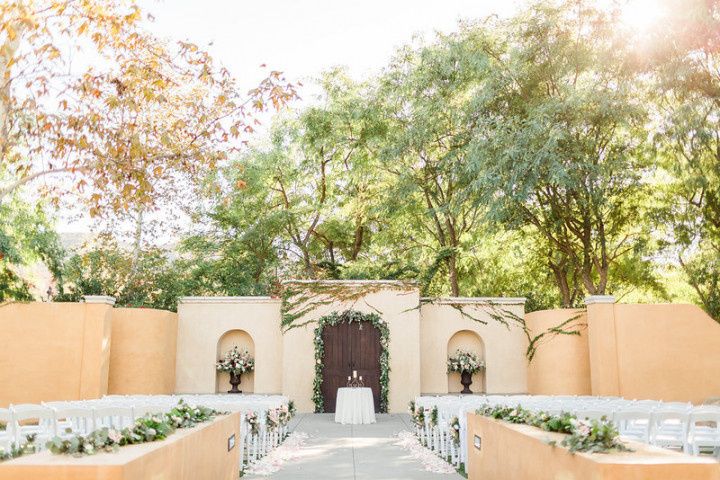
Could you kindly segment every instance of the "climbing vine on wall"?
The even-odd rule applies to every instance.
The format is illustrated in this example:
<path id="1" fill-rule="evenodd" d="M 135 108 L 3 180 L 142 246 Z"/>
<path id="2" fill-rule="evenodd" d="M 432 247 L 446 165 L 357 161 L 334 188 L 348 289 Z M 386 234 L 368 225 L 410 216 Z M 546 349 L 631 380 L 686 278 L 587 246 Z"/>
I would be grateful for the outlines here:
<path id="1" fill-rule="evenodd" d="M 364 313 L 353 310 L 346 310 L 341 313 L 335 312 L 320 318 L 314 331 L 315 361 L 315 376 L 313 386 L 313 399 L 316 414 L 324 412 L 324 402 L 322 393 L 323 373 L 324 345 L 322 334 L 325 327 L 337 325 L 344 322 L 350 323 L 368 321 L 379 330 L 381 346 L 380 361 L 380 412 L 388 412 L 389 380 L 390 367 L 389 362 L 389 329 L 387 324 L 377 313 Z"/>
<path id="2" fill-rule="evenodd" d="M 307 319 L 306 315 L 321 306 L 342 304 L 346 308 L 352 310 L 360 301 L 379 314 L 383 312 L 367 302 L 367 297 L 378 292 L 390 290 L 406 292 L 411 292 L 416 285 L 411 282 L 390 281 L 380 282 L 366 282 L 360 283 L 324 281 L 294 280 L 283 283 L 281 292 L 282 304 L 282 319 L 281 326 L 284 331 L 313 323 L 314 319 Z"/>

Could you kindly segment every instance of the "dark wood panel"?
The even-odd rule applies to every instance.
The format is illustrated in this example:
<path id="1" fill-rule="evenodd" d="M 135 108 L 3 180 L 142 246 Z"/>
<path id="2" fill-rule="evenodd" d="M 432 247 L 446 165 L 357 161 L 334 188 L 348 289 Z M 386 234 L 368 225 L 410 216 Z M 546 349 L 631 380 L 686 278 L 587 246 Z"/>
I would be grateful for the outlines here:
<path id="1" fill-rule="evenodd" d="M 323 361 L 323 381 L 321 390 L 324 400 L 325 412 L 335 412 L 337 389 L 347 385 L 347 376 L 351 376 L 353 370 L 358 370 L 358 376 L 362 376 L 366 386 L 372 389 L 375 402 L 375 410 L 379 412 L 380 394 L 380 366 L 379 362 L 381 349 L 379 330 L 369 322 L 353 323 L 343 323 L 333 326 L 326 326 L 323 330 L 323 338 L 325 349 Z"/>

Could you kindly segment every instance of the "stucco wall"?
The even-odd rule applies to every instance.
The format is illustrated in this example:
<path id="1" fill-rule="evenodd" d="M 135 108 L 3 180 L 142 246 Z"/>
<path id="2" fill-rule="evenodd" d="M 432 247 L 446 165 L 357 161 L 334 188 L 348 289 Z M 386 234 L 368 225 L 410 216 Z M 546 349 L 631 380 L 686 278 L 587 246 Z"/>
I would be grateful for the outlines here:
<path id="1" fill-rule="evenodd" d="M 100 453 L 77 458 L 70 455 L 53 455 L 48 450 L 0 463 L 0 480 L 202 480 L 235 480 L 239 477 L 240 455 L 240 426 L 239 413 L 232 413 L 188 429 L 178 429 L 165 440 L 121 447 L 118 452 Z M 235 447 L 228 451 L 228 438 L 235 435 Z"/>
<path id="2" fill-rule="evenodd" d="M 591 395 L 590 364 L 587 324 L 587 317 L 584 310 L 564 309 L 531 312 L 524 317 L 532 339 L 567 321 L 572 319 L 571 329 L 579 331 L 580 335 L 546 334 L 538 343 L 534 357 L 528 366 L 528 393 L 540 395 Z"/>
<path id="3" fill-rule="evenodd" d="M 717 369 L 720 364 L 720 325 L 699 308 L 693 305 L 669 304 L 589 304 L 588 312 L 593 393 L 597 395 L 611 395 L 616 394 L 629 398 L 648 398 L 669 401 L 689 401 L 699 404 L 711 397 L 720 397 L 720 376 Z"/>
<path id="4" fill-rule="evenodd" d="M 455 344 L 450 344 L 451 338 L 458 332 L 467 331 L 476 333 L 482 340 L 486 365 L 485 378 L 485 389 L 487 393 L 527 393 L 527 364 L 525 355 L 527 344 L 527 338 L 521 328 L 514 325 L 507 327 L 492 317 L 491 313 L 496 314 L 503 310 L 522 319 L 524 312 L 524 304 L 522 300 L 502 299 L 490 299 L 494 305 L 490 306 L 487 300 L 477 299 L 449 299 L 447 300 L 435 300 L 431 303 L 423 303 L 420 309 L 421 321 L 420 347 L 421 353 L 421 389 L 423 393 L 434 394 L 448 393 L 450 389 L 458 389 L 459 380 L 451 378 L 449 384 L 446 366 L 449 352 L 447 347 L 453 348 Z M 482 379 L 474 376 L 471 388 L 474 392 L 479 392 L 478 386 L 482 387 Z M 466 314 L 482 321 L 473 320 L 452 305 L 461 305 Z"/>
<path id="5" fill-rule="evenodd" d="M 112 312 L 112 328 L 110 358 L 110 370 L 108 390 L 110 394 L 170 394 L 175 392 L 175 376 L 176 346 L 178 322 L 177 314 L 162 310 L 131 308 L 114 308 Z"/>
<path id="6" fill-rule="evenodd" d="M 255 346 L 255 368 L 253 383 L 254 393 L 278 394 L 282 391 L 283 380 L 282 357 L 282 333 L 280 327 L 280 314 L 281 300 L 267 297 L 188 297 L 181 299 L 178 308 L 178 326 L 176 372 L 176 393 L 215 393 L 217 386 L 217 377 L 215 363 L 218 358 L 218 343 L 226 332 L 234 330 L 242 330 L 250 336 Z"/>
<path id="7" fill-rule="evenodd" d="M 525 425 L 516 425 L 468 413 L 468 464 L 466 468 L 470 480 L 668 480 L 720 480 L 720 466 L 714 459 L 706 457 L 695 457 L 664 449 L 638 443 L 630 443 L 633 452 L 599 454 L 571 453 L 564 447 L 549 445 L 548 441 L 554 441 L 559 445 L 565 435 L 545 431 Z M 475 435 L 481 438 L 481 449 L 474 446 Z"/>
<path id="8" fill-rule="evenodd" d="M 111 318 L 112 306 L 107 304 L 61 303 L 16 303 L 0 306 L 0 406 L 5 407 L 11 403 L 38 403 L 42 401 L 86 399 L 97 398 L 107 393 L 110 354 Z"/>
<path id="9" fill-rule="evenodd" d="M 420 321 L 418 308 L 419 293 L 417 288 L 399 289 L 398 282 L 384 282 L 389 288 L 378 290 L 374 287 L 366 296 L 351 302 L 334 302 L 329 305 L 321 305 L 306 314 L 299 322 L 308 324 L 287 330 L 283 339 L 283 393 L 294 399 L 300 412 L 311 412 L 314 408 L 312 397 L 314 375 L 314 351 L 313 334 L 317 319 L 333 311 L 342 311 L 350 308 L 367 313 L 379 313 L 388 324 L 390 335 L 390 379 L 389 412 L 405 412 L 407 402 L 420 393 Z M 354 288 L 363 288 L 369 282 L 350 281 L 348 282 L 327 282 Z"/>

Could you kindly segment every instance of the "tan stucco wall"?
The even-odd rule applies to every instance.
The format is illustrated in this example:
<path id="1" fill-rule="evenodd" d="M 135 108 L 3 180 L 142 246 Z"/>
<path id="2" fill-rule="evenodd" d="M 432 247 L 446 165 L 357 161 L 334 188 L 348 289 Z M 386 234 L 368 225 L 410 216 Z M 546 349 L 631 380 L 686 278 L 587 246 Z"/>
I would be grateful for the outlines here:
<path id="1" fill-rule="evenodd" d="M 112 306 L 104 304 L 64 303 L 17 303 L 0 306 L 0 406 L 4 407 L 11 403 L 37 403 L 41 401 L 85 399 L 97 398 L 107 393 L 110 355 L 110 343 Z"/>
<path id="2" fill-rule="evenodd" d="M 162 310 L 131 308 L 114 308 L 112 312 L 112 328 L 110 358 L 110 370 L 108 391 L 112 394 L 170 394 L 175 392 L 175 368 L 178 319 L 176 313 Z"/>
<path id="3" fill-rule="evenodd" d="M 314 408 L 312 397 L 315 359 L 313 337 L 317 319 L 333 311 L 343 311 L 350 308 L 367 313 L 379 313 L 388 324 L 390 335 L 389 349 L 390 361 L 389 412 L 405 412 L 407 402 L 420 393 L 420 321 L 418 308 L 419 292 L 415 286 L 405 290 L 390 287 L 378 291 L 374 290 L 366 296 L 351 302 L 334 302 L 329 305 L 321 305 L 306 314 L 299 323 L 310 322 L 306 325 L 289 329 L 285 334 L 283 340 L 283 393 L 294 399 L 300 412 L 311 412 Z M 363 288 L 363 282 L 343 282 L 350 288 Z"/>
<path id="4" fill-rule="evenodd" d="M 77 458 L 67 455 L 53 455 L 48 451 L 26 456 L 0 464 L 0 480 L 208 480 L 235 480 L 239 477 L 240 424 L 239 413 L 234 413 L 189 429 L 178 430 L 163 441 L 121 447 L 117 453 L 103 453 Z M 236 446 L 228 452 L 228 438 L 235 434 Z"/>
<path id="5" fill-rule="evenodd" d="M 720 397 L 720 376 L 717 369 L 720 364 L 720 325 L 699 308 L 693 305 L 671 304 L 590 304 L 588 308 L 593 393 L 597 395 L 618 394 L 627 398 L 648 398 L 669 401 L 689 401 L 699 404 L 710 397 Z"/>
<path id="6" fill-rule="evenodd" d="M 250 336 L 255 346 L 255 370 L 252 381 L 254 393 L 281 393 L 283 383 L 282 354 L 282 333 L 280 327 L 280 314 L 281 300 L 262 297 L 242 297 L 195 299 L 191 298 L 181 300 L 178 307 L 178 329 L 176 371 L 176 393 L 215 393 L 217 386 L 217 376 L 215 365 L 218 358 L 218 343 L 225 333 L 234 330 L 242 330 Z"/>
<path id="7" fill-rule="evenodd" d="M 453 336 L 458 332 L 467 331 L 476 333 L 482 340 L 486 365 L 485 378 L 485 388 L 487 393 L 527 393 L 527 364 L 525 354 L 527 346 L 527 338 L 521 327 L 514 326 L 508 327 L 491 317 L 491 312 L 497 313 L 499 309 L 505 310 L 522 319 L 525 307 L 523 303 L 490 306 L 486 303 L 467 301 L 461 306 L 467 314 L 485 322 L 485 324 L 467 317 L 450 303 L 457 300 L 425 302 L 420 309 L 421 321 L 420 349 L 421 353 L 421 389 L 423 393 L 434 394 L 448 393 L 450 387 L 460 390 L 452 377 L 449 384 L 446 366 L 448 357 L 453 351 L 448 352 L 448 347 Z M 479 391 L 477 387 L 482 384 L 482 379 L 473 377 L 473 384 L 470 388 L 475 392 Z M 465 334 L 462 338 L 469 338 Z"/>
<path id="8" fill-rule="evenodd" d="M 469 480 L 684 480 L 720 480 L 720 465 L 712 458 L 695 457 L 659 448 L 636 443 L 630 445 L 635 452 L 603 454 L 571 453 L 566 448 L 548 445 L 548 441 L 555 440 L 559 445 L 564 435 L 547 432 L 525 425 L 513 425 L 473 414 L 468 414 L 468 466 Z M 474 438 L 477 434 L 481 439 L 481 449 L 474 448 Z"/>
<path id="9" fill-rule="evenodd" d="M 573 331 L 576 327 L 580 335 L 547 334 L 538 342 L 536 352 L 528 367 L 528 393 L 540 395 L 591 395 L 590 364 L 587 324 L 587 317 L 584 310 L 556 309 L 533 312 L 525 315 L 525 320 L 532 339 L 544 333 L 568 320 L 572 319 Z"/>

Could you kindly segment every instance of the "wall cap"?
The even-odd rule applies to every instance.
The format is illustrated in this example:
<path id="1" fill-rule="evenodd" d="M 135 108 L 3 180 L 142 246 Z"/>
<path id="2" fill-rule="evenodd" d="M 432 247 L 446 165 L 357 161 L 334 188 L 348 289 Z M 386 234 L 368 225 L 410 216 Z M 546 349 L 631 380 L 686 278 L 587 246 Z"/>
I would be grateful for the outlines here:
<path id="1" fill-rule="evenodd" d="M 527 300 L 525 297 L 421 297 L 421 303 L 429 303 L 445 305 L 450 304 L 470 304 L 493 305 L 524 305 Z"/>
<path id="2" fill-rule="evenodd" d="M 83 296 L 83 302 L 90 304 L 100 304 L 115 305 L 116 301 L 115 297 L 109 296 Z"/>
<path id="3" fill-rule="evenodd" d="M 263 303 L 281 303 L 282 299 L 265 296 L 187 296 L 185 297 L 179 297 L 177 302 L 184 304 L 229 304 L 248 303 L 252 304 Z"/>
<path id="4" fill-rule="evenodd" d="M 598 304 L 616 304 L 616 298 L 611 295 L 593 295 L 585 297 L 584 301 L 585 305 Z"/>

